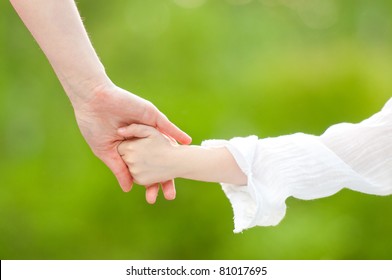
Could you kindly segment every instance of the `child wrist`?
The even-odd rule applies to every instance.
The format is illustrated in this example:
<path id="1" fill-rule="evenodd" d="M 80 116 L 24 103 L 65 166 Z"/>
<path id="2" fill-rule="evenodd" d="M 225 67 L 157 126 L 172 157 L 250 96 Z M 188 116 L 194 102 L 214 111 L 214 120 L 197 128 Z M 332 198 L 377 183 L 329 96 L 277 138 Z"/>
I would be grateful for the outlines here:
<path id="1" fill-rule="evenodd" d="M 189 146 L 184 145 L 175 146 L 172 154 L 171 157 L 173 161 L 173 172 L 174 178 L 185 178 L 186 174 L 188 170 L 188 166 L 191 161 L 190 155 L 189 152 Z"/>

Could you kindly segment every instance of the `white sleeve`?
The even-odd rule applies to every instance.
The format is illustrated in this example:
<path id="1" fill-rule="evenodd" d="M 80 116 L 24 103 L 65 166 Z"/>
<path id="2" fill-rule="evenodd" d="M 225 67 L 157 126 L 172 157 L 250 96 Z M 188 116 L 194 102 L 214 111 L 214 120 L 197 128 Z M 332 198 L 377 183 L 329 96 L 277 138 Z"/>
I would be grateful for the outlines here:
<path id="1" fill-rule="evenodd" d="M 382 110 L 363 122 L 356 124 L 343 123 L 332 126 L 322 136 L 315 136 L 300 133 L 273 138 L 259 139 L 255 136 L 251 136 L 244 138 L 234 138 L 229 141 L 223 140 L 208 140 L 203 142 L 203 146 L 225 146 L 232 154 L 242 171 L 247 175 L 248 181 L 246 187 L 221 183 L 223 190 L 232 204 L 234 215 L 235 232 L 240 232 L 245 229 L 255 226 L 268 226 L 277 224 L 285 217 L 286 207 L 285 200 L 290 196 L 307 200 L 330 196 L 345 188 L 365 193 L 379 195 L 387 195 L 392 194 L 392 98 Z"/>

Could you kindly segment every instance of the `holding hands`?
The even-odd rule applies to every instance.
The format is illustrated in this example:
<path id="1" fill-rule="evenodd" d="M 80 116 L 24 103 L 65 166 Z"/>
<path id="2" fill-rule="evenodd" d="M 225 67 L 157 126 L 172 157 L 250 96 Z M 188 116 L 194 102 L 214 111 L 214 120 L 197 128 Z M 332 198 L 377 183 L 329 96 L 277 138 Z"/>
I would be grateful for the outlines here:
<path id="1" fill-rule="evenodd" d="M 79 99 L 75 99 L 72 103 L 75 111 L 76 119 L 82 134 L 96 156 L 102 160 L 111 170 L 116 177 L 120 185 L 125 192 L 131 190 L 133 179 L 126 165 L 118 154 L 117 149 L 118 144 L 124 139 L 124 136 L 118 128 L 134 123 L 144 123 L 150 125 L 171 136 L 181 143 L 186 144 L 190 144 L 191 138 L 168 120 L 166 116 L 162 113 L 150 102 L 116 86 L 109 82 L 103 86 L 97 87 L 92 97 L 87 100 L 80 101 Z M 167 199 L 175 199 L 175 193 L 174 185 L 171 180 L 163 184 L 164 188 L 163 190 Z"/>
<path id="2" fill-rule="evenodd" d="M 176 156 L 177 150 L 181 148 L 176 142 L 152 127 L 144 125 L 133 124 L 123 129 L 125 130 L 121 133 L 132 140 L 122 142 L 118 147 L 118 151 L 127 165 L 132 175 L 135 182 L 141 185 L 150 185 L 157 182 L 164 182 L 172 179 L 178 175 L 178 164 L 175 163 L 179 160 Z"/>
<path id="3" fill-rule="evenodd" d="M 180 146 L 175 143 L 190 144 L 191 138 L 172 123 L 150 102 L 114 85 L 109 78 L 92 45 L 73 0 L 56 1 L 46 0 L 10 0 L 13 6 L 47 57 L 72 104 L 79 128 L 94 154 L 110 168 L 124 191 L 130 190 L 134 181 L 147 186 L 147 201 L 154 204 L 161 183 L 165 199 L 175 199 L 174 177 L 179 177 L 197 180 L 219 182 L 235 182 L 242 183 L 247 180 L 226 148 L 205 148 L 197 146 Z M 123 142 L 124 138 L 133 140 Z"/>
<path id="4" fill-rule="evenodd" d="M 159 188 L 160 181 L 166 199 L 171 199 L 167 196 L 173 195 L 171 185 L 172 179 L 177 178 L 182 178 L 210 182 L 219 182 L 230 183 L 240 185 L 246 184 L 247 180 L 246 176 L 240 169 L 230 152 L 224 147 L 212 147 L 208 148 L 199 146 L 186 146 L 178 145 L 175 141 L 161 133 L 156 129 L 150 126 L 134 124 L 121 129 L 121 134 L 129 140 L 122 142 L 118 147 L 118 152 L 128 167 L 136 183 L 147 186 L 146 199 L 149 203 L 155 203 Z"/>
<path id="5" fill-rule="evenodd" d="M 175 195 L 175 188 L 172 186 L 177 173 L 176 167 L 179 166 L 175 164 L 178 160 L 175 153 L 179 146 L 175 140 L 170 139 L 152 127 L 143 125 L 133 124 L 120 130 L 121 134 L 126 137 L 132 139 L 122 142 L 118 147 L 118 152 L 128 167 L 135 183 L 147 186 L 146 195 L 146 199 L 150 204 L 154 203 L 158 194 L 159 186 L 157 182 L 161 182 L 163 192 L 166 199 L 174 199 Z"/>

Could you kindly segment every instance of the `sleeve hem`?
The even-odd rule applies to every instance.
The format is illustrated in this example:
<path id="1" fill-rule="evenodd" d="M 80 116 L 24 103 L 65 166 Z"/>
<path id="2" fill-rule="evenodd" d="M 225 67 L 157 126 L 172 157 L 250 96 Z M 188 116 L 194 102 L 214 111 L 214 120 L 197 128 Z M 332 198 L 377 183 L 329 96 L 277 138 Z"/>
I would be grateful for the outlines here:
<path id="1" fill-rule="evenodd" d="M 248 184 L 243 186 L 221 183 L 222 189 L 229 200 L 232 206 L 234 214 L 234 233 L 239 233 L 246 229 L 254 226 L 256 215 L 258 211 L 260 202 L 252 180 L 252 170 L 254 155 L 256 150 L 257 140 L 258 140 L 256 136 L 250 136 L 245 138 L 235 138 L 229 141 L 223 140 L 208 140 L 203 142 L 201 146 L 212 147 L 219 147 L 223 146 L 227 148 L 234 158 L 240 168 L 248 178 Z M 241 143 L 245 143 L 245 145 L 240 145 Z"/>

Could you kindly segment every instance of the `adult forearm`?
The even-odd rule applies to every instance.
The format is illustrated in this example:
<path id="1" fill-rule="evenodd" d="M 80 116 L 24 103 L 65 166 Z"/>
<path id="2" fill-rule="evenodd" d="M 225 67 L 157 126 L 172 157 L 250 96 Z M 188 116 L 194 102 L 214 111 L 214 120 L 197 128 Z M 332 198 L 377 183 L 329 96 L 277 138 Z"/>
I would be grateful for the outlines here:
<path id="1" fill-rule="evenodd" d="M 76 6 L 73 0 L 10 0 L 15 9 L 26 26 L 30 31 L 47 57 L 58 77 L 69 97 L 73 100 L 79 98 L 88 98 L 92 93 L 94 88 L 109 82 L 103 66 L 94 50 L 80 17 Z"/>
<path id="2" fill-rule="evenodd" d="M 178 150 L 177 161 L 178 159 L 178 169 L 176 177 L 202 181 L 228 183 L 236 185 L 245 185 L 247 182 L 247 177 L 241 170 L 234 159 L 230 152 L 225 147 L 213 148 L 208 148 L 197 146 L 180 146 Z"/>

